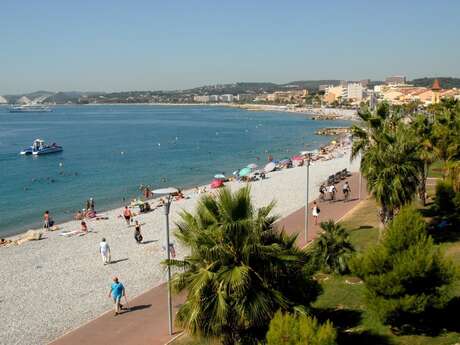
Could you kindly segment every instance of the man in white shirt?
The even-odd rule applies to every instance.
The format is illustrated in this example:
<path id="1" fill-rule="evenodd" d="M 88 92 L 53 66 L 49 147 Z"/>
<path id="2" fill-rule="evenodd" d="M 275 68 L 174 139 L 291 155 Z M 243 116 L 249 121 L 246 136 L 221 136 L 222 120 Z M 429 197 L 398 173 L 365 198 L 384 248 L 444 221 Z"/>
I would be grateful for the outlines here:
<path id="1" fill-rule="evenodd" d="M 330 195 L 330 200 L 333 201 L 335 200 L 335 194 L 337 190 L 336 189 L 335 185 L 333 184 L 332 184 L 328 186 L 328 191 Z"/>
<path id="2" fill-rule="evenodd" d="M 100 251 L 103 261 L 104 265 L 109 264 L 111 260 L 110 248 L 105 238 L 102 238 L 102 239 L 100 243 Z"/>

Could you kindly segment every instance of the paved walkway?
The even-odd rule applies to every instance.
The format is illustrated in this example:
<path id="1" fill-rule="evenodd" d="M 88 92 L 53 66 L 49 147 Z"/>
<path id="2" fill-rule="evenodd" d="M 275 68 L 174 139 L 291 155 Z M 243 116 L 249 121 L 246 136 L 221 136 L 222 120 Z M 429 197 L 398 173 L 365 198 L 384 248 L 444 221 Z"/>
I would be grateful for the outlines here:
<path id="1" fill-rule="evenodd" d="M 112 310 L 54 341 L 50 345 L 107 345 L 111 344 L 126 345 L 163 345 L 179 334 L 179 330 L 172 336 L 167 335 L 167 294 L 166 285 L 163 284 L 146 292 L 130 301 L 131 311 L 115 317 Z M 326 201 L 319 203 L 320 213 L 319 221 L 332 219 L 339 220 L 358 203 L 358 192 L 359 178 L 357 173 L 348 179 L 352 190 L 350 201 L 344 203 L 341 188 L 342 183 L 337 186 L 337 201 L 333 202 Z M 305 209 L 302 208 L 277 222 L 280 226 L 284 227 L 285 231 L 291 234 L 299 233 L 298 242 L 299 246 L 304 246 L 307 242 L 304 237 L 304 219 Z M 316 237 L 320 229 L 319 225 L 315 225 L 311 212 L 312 203 L 308 207 L 309 213 L 308 243 Z M 185 300 L 185 294 L 173 298 L 174 315 L 176 313 L 180 305 Z M 365 186 L 362 185 L 362 198 L 365 194 Z"/>

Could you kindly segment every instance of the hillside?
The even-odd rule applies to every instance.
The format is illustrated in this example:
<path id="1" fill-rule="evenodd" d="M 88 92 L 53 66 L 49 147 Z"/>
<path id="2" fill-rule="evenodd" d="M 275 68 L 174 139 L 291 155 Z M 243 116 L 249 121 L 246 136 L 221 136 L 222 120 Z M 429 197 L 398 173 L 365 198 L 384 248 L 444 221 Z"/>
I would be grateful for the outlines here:
<path id="1" fill-rule="evenodd" d="M 409 82 L 411 84 L 422 87 L 431 87 L 435 79 L 439 80 L 442 88 L 460 88 L 460 78 L 446 77 L 423 77 L 425 78 L 421 78 L 415 79 Z"/>

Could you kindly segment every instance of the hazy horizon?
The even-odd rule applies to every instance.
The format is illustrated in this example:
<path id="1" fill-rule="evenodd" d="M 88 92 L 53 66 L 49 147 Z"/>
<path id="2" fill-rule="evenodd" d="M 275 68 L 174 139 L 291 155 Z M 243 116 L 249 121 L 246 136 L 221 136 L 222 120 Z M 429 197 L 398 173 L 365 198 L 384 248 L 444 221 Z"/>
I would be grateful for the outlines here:
<path id="1" fill-rule="evenodd" d="M 7 1 L 0 12 L 0 30 L 3 48 L 0 54 L 0 94 L 20 94 L 43 90 L 55 91 L 92 90 L 103 92 L 138 90 L 170 90 L 187 89 L 204 85 L 252 81 L 283 83 L 298 80 L 316 80 L 323 79 L 356 80 L 363 79 L 382 80 L 389 75 L 405 75 L 408 79 L 436 76 L 460 77 L 460 47 L 454 44 L 460 32 L 458 25 L 459 2 L 444 0 L 436 2 L 424 0 L 414 3 L 403 3 L 393 0 L 380 3 L 352 0 L 346 3 L 336 0 L 324 4 L 295 1 L 252 3 L 237 1 L 223 4 L 209 1 L 167 2 L 137 0 L 128 3 L 121 1 L 80 1 L 76 3 L 48 0 L 43 0 L 38 8 L 34 3 Z"/>

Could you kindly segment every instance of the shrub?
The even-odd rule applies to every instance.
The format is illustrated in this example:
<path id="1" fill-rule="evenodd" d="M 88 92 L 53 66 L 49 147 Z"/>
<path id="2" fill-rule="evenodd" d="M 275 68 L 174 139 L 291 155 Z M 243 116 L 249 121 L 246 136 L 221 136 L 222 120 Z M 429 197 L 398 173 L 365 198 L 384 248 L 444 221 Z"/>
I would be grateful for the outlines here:
<path id="1" fill-rule="evenodd" d="M 452 184 L 443 181 L 439 181 L 436 186 L 436 193 L 434 203 L 435 201 L 435 208 L 439 215 L 443 217 L 446 216 L 452 216 L 456 210 L 456 206 L 454 201 L 456 194 L 453 188 Z"/>
<path id="2" fill-rule="evenodd" d="M 321 326 L 316 319 L 306 315 L 296 316 L 285 313 L 277 312 L 270 323 L 269 330 L 266 337 L 267 345 L 335 345 L 336 343 L 337 334 L 331 323 L 328 321 Z"/>
<path id="3" fill-rule="evenodd" d="M 419 213 L 412 207 L 405 207 L 394 219 L 389 225 L 382 242 L 369 250 L 365 254 L 354 259 L 351 264 L 353 272 L 365 282 L 369 307 L 375 311 L 384 323 L 399 327 L 404 325 L 413 326 L 420 322 L 429 321 L 428 315 L 431 310 L 444 307 L 450 298 L 450 286 L 455 276 L 455 267 L 442 256 L 439 250 L 434 244 L 431 237 L 427 235 L 425 222 Z"/>
<path id="4" fill-rule="evenodd" d="M 349 239 L 349 235 L 345 228 L 331 220 L 319 224 L 324 231 L 315 242 L 312 249 L 313 255 L 318 266 L 318 267 L 326 272 L 332 272 L 342 274 L 349 272 L 348 263 L 354 252 L 354 248 Z"/>

